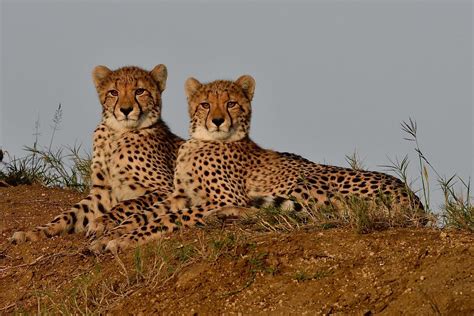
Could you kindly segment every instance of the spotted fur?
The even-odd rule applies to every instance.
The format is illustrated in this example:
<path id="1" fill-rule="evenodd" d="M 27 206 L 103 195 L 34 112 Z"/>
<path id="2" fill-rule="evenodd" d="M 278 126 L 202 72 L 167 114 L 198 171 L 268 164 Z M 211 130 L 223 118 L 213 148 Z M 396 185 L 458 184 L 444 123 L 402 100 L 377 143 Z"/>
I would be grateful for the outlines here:
<path id="1" fill-rule="evenodd" d="M 86 230 L 90 233 L 98 233 L 104 228 L 100 220 L 105 216 L 113 226 L 129 216 L 165 199 L 172 191 L 174 168 L 178 149 L 183 140 L 172 133 L 161 119 L 161 95 L 165 88 L 167 73 L 165 65 L 158 65 L 151 72 L 135 67 L 124 67 L 113 71 L 104 66 L 97 66 L 93 72 L 93 78 L 102 108 L 102 119 L 95 131 L 93 139 L 92 180 L 92 187 L 88 196 L 68 210 L 55 217 L 51 222 L 26 232 L 15 232 L 11 239 L 14 243 L 37 239 L 43 236 L 50 237 L 65 232 L 80 232 Z"/>
<path id="2" fill-rule="evenodd" d="M 314 163 L 300 156 L 289 153 L 282 153 L 260 147 L 249 138 L 251 111 L 251 102 L 254 93 L 255 81 L 251 76 L 243 76 L 235 81 L 215 81 L 204 85 L 192 78 L 188 79 L 185 86 L 189 107 L 191 139 L 182 145 L 179 151 L 174 181 L 175 189 L 173 195 L 142 216 L 134 215 L 108 233 L 103 238 L 92 245 L 92 249 L 96 251 L 108 250 L 113 252 L 150 241 L 179 228 L 202 224 L 206 216 L 221 212 L 237 214 L 246 211 L 255 203 L 259 206 L 269 202 L 278 206 L 290 206 L 298 209 L 304 204 L 314 203 L 318 206 L 336 205 L 338 198 L 354 195 L 362 198 L 373 199 L 380 194 L 392 196 L 396 203 L 409 206 L 412 201 L 418 207 L 422 208 L 420 201 L 412 192 L 407 192 L 405 185 L 397 178 L 383 173 L 370 171 L 361 171 Z M 291 200 L 299 201 L 294 204 Z"/>

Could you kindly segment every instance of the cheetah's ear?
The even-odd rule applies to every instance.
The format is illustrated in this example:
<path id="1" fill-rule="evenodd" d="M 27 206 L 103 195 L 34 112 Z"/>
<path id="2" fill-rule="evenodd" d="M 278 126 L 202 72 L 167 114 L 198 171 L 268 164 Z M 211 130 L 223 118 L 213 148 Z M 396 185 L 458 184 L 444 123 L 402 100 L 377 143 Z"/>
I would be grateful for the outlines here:
<path id="1" fill-rule="evenodd" d="M 234 82 L 238 85 L 243 89 L 243 91 L 249 100 L 250 101 L 253 99 L 255 88 L 256 83 L 253 77 L 249 75 L 244 75 L 240 77 Z"/>
<path id="2" fill-rule="evenodd" d="M 108 68 L 105 66 L 101 65 L 94 67 L 92 74 L 93 81 L 97 89 L 98 85 L 99 86 L 103 79 L 105 79 L 112 71 Z"/>
<path id="3" fill-rule="evenodd" d="M 161 93 L 164 91 L 166 87 L 167 73 L 167 69 L 165 65 L 161 64 L 155 66 L 151 72 L 149 73 L 156 82 Z"/>
<path id="4" fill-rule="evenodd" d="M 188 99 L 199 89 L 202 85 L 198 80 L 192 77 L 190 77 L 186 80 L 185 85 L 185 92 Z"/>

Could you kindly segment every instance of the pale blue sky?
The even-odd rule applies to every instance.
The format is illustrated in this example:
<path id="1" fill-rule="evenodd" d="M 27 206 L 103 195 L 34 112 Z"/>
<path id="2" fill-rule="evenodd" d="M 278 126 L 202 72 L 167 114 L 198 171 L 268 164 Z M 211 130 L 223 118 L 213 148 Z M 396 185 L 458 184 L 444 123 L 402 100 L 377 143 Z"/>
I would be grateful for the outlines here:
<path id="1" fill-rule="evenodd" d="M 205 82 L 220 78 L 231 79 L 250 73 L 257 81 L 251 137 L 264 147 L 298 153 L 314 161 L 346 166 L 344 155 L 357 150 L 368 168 L 378 170 L 391 159 L 409 154 L 414 168 L 416 163 L 412 144 L 404 141 L 399 122 L 411 117 L 417 120 L 423 150 L 442 175 L 458 174 L 466 178 L 473 174 L 473 154 L 472 35 L 472 1 L 283 1 L 200 1 L 196 2 L 104 1 L 1 1 L 1 65 L 0 148 L 20 156 L 22 146 L 32 144 L 35 121 L 39 115 L 42 133 L 40 143 L 49 144 L 51 119 L 58 104 L 63 104 L 63 121 L 54 144 L 82 143 L 86 149 L 91 147 L 91 133 L 100 118 L 100 107 L 91 80 L 90 72 L 95 65 L 104 64 L 112 68 L 133 64 L 150 69 L 161 62 L 168 66 L 169 78 L 164 96 L 163 118 L 178 135 L 187 136 L 188 120 L 183 85 L 186 78 L 191 75 Z M 440 192 L 435 192 L 435 201 L 439 201 Z"/>

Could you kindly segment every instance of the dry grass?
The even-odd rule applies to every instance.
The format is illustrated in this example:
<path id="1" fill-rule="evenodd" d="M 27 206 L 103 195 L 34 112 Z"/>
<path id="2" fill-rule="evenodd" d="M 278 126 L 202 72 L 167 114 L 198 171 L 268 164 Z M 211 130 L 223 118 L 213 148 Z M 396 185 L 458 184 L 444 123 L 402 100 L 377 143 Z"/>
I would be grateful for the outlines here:
<path id="1" fill-rule="evenodd" d="M 203 229 L 195 228 L 195 239 L 168 238 L 156 241 L 127 253 L 115 256 L 111 262 L 111 255 L 96 256 L 96 264 L 85 272 L 72 276 L 70 281 L 65 290 L 57 291 L 53 287 L 39 288 L 35 287 L 25 295 L 33 297 L 36 304 L 35 310 L 39 314 L 84 315 L 101 314 L 116 307 L 123 299 L 137 294 L 140 290 L 145 288 L 149 291 L 160 291 L 185 268 L 196 262 L 203 261 L 212 263 L 223 257 L 229 258 L 233 260 L 243 260 L 248 267 L 249 275 L 243 286 L 229 292 L 219 293 L 222 297 L 236 294 L 248 287 L 254 282 L 257 273 L 273 274 L 277 269 L 266 262 L 266 253 L 259 252 L 256 248 L 256 243 L 252 240 L 257 236 L 238 228 L 231 231 L 207 226 Z M 11 267 L 8 269 L 17 269 L 21 268 L 34 269 L 35 265 L 53 263 L 56 256 L 85 256 L 84 250 L 74 253 L 60 253 L 48 256 L 41 256 L 27 265 Z M 14 309 L 17 314 L 26 313 L 19 306 L 7 306 L 8 310 Z"/>
<path id="2" fill-rule="evenodd" d="M 80 145 L 66 146 L 61 146 L 55 149 L 53 147 L 54 136 L 59 129 L 62 118 L 62 109 L 60 103 L 53 116 L 51 130 L 51 135 L 48 146 L 42 146 L 38 144 L 39 130 L 39 121 L 37 120 L 35 124 L 35 139 L 32 146 L 25 146 L 23 150 L 27 153 L 22 157 L 10 157 L 8 152 L 0 149 L 0 180 L 9 185 L 36 184 L 40 184 L 49 187 L 57 187 L 68 188 L 84 192 L 88 191 L 90 186 L 91 165 L 91 156 L 88 152 L 83 152 Z"/>
<path id="3" fill-rule="evenodd" d="M 367 233 L 380 230 L 392 228 L 411 227 L 420 227 L 424 226 L 428 223 L 436 223 L 436 216 L 419 209 L 394 205 L 385 197 L 378 198 L 374 200 L 366 200 L 354 196 L 346 199 L 339 198 L 335 206 L 316 207 L 313 205 L 304 205 L 303 209 L 299 211 L 281 209 L 281 208 L 270 207 L 262 208 L 255 214 L 240 221 L 241 225 L 255 231 L 280 232 L 288 232 L 298 229 L 325 229 L 337 227 L 342 227 L 354 229 L 357 233 Z"/>
<path id="4" fill-rule="evenodd" d="M 175 240 L 169 239 L 164 239 L 136 249 L 133 253 L 123 254 L 123 256 L 115 256 L 113 261 L 109 261 L 109 256 L 98 257 L 95 266 L 84 273 L 74 276 L 65 292 L 59 292 L 48 289 L 34 289 L 29 293 L 36 298 L 37 305 L 36 309 L 38 314 L 86 315 L 95 314 L 100 314 L 115 307 L 119 302 L 125 298 L 133 295 L 142 288 L 146 288 L 150 290 L 162 288 L 185 267 L 193 263 L 198 253 L 195 248 L 195 243 L 179 243 Z M 52 257 L 39 259 L 42 260 L 52 260 Z M 39 260 L 35 260 L 30 266 L 34 266 Z M 74 255 L 84 255 L 79 252 Z M 21 314 L 22 310 L 16 310 Z"/>
<path id="5" fill-rule="evenodd" d="M 445 180 L 441 179 L 439 182 L 444 194 L 445 199 L 443 218 L 445 226 L 474 232 L 474 207 L 470 193 L 470 182 L 465 182 L 461 179 L 457 179 L 464 190 L 464 192 L 458 193 L 455 191 L 454 186 L 456 184 L 454 176 L 452 178 Z"/>

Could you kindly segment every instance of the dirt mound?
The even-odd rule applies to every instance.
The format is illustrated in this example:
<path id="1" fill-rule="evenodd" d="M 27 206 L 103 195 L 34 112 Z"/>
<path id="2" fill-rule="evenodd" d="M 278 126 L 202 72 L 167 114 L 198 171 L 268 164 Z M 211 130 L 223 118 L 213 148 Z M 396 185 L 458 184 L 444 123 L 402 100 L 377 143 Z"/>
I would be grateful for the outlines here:
<path id="1" fill-rule="evenodd" d="M 10 245 L 7 240 L 15 230 L 29 228 L 46 222 L 81 198 L 80 194 L 70 191 L 32 186 L 0 188 L 0 314 L 28 311 L 33 312 L 66 313 L 121 312 L 151 314 L 194 314 L 241 313 L 313 314 L 352 313 L 369 315 L 374 313 L 427 315 L 432 314 L 466 315 L 474 313 L 474 235 L 462 232 L 421 229 L 395 229 L 362 235 L 346 229 L 334 229 L 324 230 L 308 227 L 288 232 L 256 232 L 238 226 L 195 229 L 184 231 L 142 248 L 122 254 L 117 258 L 107 255 L 96 257 L 85 251 L 87 243 L 83 235 L 69 235 L 16 246 Z"/>

